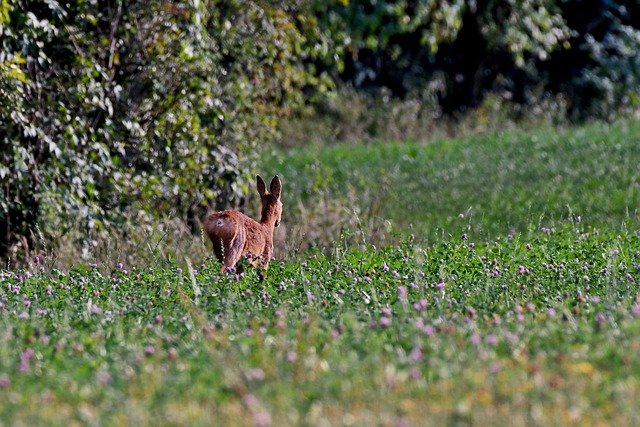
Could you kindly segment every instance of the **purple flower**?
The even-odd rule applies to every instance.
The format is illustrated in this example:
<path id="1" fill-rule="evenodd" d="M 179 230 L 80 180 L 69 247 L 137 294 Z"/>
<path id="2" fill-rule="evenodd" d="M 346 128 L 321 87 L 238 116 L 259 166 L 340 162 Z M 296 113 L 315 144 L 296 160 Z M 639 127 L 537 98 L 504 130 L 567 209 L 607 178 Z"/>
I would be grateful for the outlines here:
<path id="1" fill-rule="evenodd" d="M 381 312 L 382 316 L 389 317 L 391 316 L 392 312 L 391 308 L 389 307 L 383 307 L 381 310 Z"/>
<path id="2" fill-rule="evenodd" d="M 289 351 L 287 354 L 287 360 L 291 363 L 293 363 L 297 361 L 298 357 L 297 353 L 294 351 Z"/>
<path id="3" fill-rule="evenodd" d="M 556 314 L 556 312 L 554 308 L 549 308 L 547 311 L 547 316 L 550 317 L 554 317 Z"/>
<path id="4" fill-rule="evenodd" d="M 592 296 L 591 298 L 591 302 L 595 303 L 596 304 L 600 303 L 600 301 L 601 301 L 599 296 Z"/>
<path id="5" fill-rule="evenodd" d="M 427 300 L 423 298 L 419 301 L 413 304 L 413 308 L 419 311 L 420 311 L 424 310 L 427 306 Z"/>
<path id="6" fill-rule="evenodd" d="M 494 334 L 489 334 L 486 339 L 486 340 L 489 345 L 494 346 L 497 344 L 498 340 L 497 336 Z"/>
<path id="7" fill-rule="evenodd" d="M 489 368 L 490 373 L 495 375 L 496 374 L 500 372 L 502 368 L 501 364 L 499 362 L 495 362 L 491 364 Z"/>
<path id="8" fill-rule="evenodd" d="M 265 372 L 260 368 L 253 368 L 255 369 L 251 369 L 247 372 L 247 376 L 250 380 L 254 380 L 259 381 L 264 380 L 265 376 Z"/>
<path id="9" fill-rule="evenodd" d="M 470 341 L 471 343 L 476 346 L 480 344 L 481 340 L 480 335 L 476 333 L 475 333 L 471 336 Z"/>
<path id="10" fill-rule="evenodd" d="M 10 378 L 6 375 L 2 375 L 1 377 L 0 375 L 0 389 L 4 389 L 8 388 L 11 384 L 11 382 Z"/>
<path id="11" fill-rule="evenodd" d="M 637 303 L 632 307 L 631 312 L 634 317 L 640 317 L 640 303 Z"/>
<path id="12" fill-rule="evenodd" d="M 105 371 L 100 371 L 96 374 L 96 378 L 99 383 L 104 384 L 108 383 L 110 381 L 110 377 L 111 378 L 109 373 Z"/>
<path id="13" fill-rule="evenodd" d="M 435 331 L 435 330 L 432 325 L 427 325 L 422 328 L 422 331 L 425 335 L 430 336 L 434 335 Z"/>
<path id="14" fill-rule="evenodd" d="M 254 422 L 257 427 L 265 427 L 271 424 L 271 417 L 269 413 L 265 411 L 259 411 L 261 412 L 257 412 L 254 416 Z"/>
<path id="15" fill-rule="evenodd" d="M 418 347 L 414 347 L 411 352 L 409 356 L 409 358 L 412 363 L 416 363 L 422 359 L 423 358 L 423 354 L 422 350 Z"/>
<path id="16" fill-rule="evenodd" d="M 595 319 L 598 325 L 603 325 L 606 320 L 606 316 L 601 312 L 600 312 L 596 314 Z"/>
<path id="17" fill-rule="evenodd" d="M 436 288 L 439 289 L 444 289 L 445 285 L 444 281 L 445 280 L 441 279 L 436 283 Z"/>
<path id="18" fill-rule="evenodd" d="M 391 319 L 388 317 L 382 317 L 379 322 L 380 326 L 384 327 L 385 328 L 391 325 Z"/>
<path id="19" fill-rule="evenodd" d="M 29 369 L 29 363 L 30 361 L 33 357 L 35 353 L 33 349 L 29 348 L 28 348 L 21 354 L 20 359 L 19 371 L 22 372 L 27 372 Z"/>
<path id="20" fill-rule="evenodd" d="M 242 398 L 243 402 L 246 406 L 250 408 L 256 406 L 259 402 L 257 398 L 252 394 L 248 393 Z"/>
<path id="21" fill-rule="evenodd" d="M 144 354 L 147 356 L 151 356 L 156 353 L 154 352 L 156 351 L 154 346 L 152 345 L 147 345 L 144 349 Z"/>
<path id="22" fill-rule="evenodd" d="M 90 308 L 91 315 L 92 314 L 97 315 L 102 314 L 103 310 L 95 304 L 92 304 Z"/>
<path id="23" fill-rule="evenodd" d="M 407 292 L 407 287 L 402 285 L 398 287 L 398 300 L 403 301 L 403 302 L 407 300 L 408 290 Z"/>
<path id="24" fill-rule="evenodd" d="M 387 262 L 383 262 L 382 267 L 382 271 L 384 272 L 388 272 L 389 270 L 389 268 L 387 264 L 385 263 Z"/>

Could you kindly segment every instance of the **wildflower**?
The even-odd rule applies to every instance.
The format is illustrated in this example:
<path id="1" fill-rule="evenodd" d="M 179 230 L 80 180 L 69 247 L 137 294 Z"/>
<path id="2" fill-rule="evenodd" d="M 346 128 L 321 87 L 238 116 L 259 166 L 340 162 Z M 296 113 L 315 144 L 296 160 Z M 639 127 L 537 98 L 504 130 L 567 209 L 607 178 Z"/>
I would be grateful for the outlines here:
<path id="1" fill-rule="evenodd" d="M 22 320 L 26 320 L 29 319 L 29 314 L 27 312 L 23 311 L 18 316 L 18 318 Z"/>
<path id="2" fill-rule="evenodd" d="M 409 375 L 411 379 L 416 380 L 420 379 L 421 377 L 421 372 L 419 368 L 417 367 L 413 367 L 410 371 Z"/>
<path id="3" fill-rule="evenodd" d="M 409 358 L 412 363 L 416 363 L 422 359 L 423 358 L 423 354 L 422 350 L 418 347 L 414 347 L 411 352 L 409 356 Z"/>
<path id="4" fill-rule="evenodd" d="M 269 413 L 265 411 L 259 411 L 261 412 L 257 412 L 254 416 L 254 421 L 255 425 L 259 427 L 263 427 L 267 426 L 271 424 L 271 417 Z"/>
<path id="5" fill-rule="evenodd" d="M 380 326 L 385 327 L 385 328 L 391 325 L 391 319 L 387 317 L 382 317 L 379 322 Z"/>
<path id="6" fill-rule="evenodd" d="M 634 317 L 640 317 L 640 303 L 636 303 L 632 308 L 631 312 Z"/>
<path id="7" fill-rule="evenodd" d="M 528 275 L 530 270 L 523 265 L 519 265 L 517 272 L 520 275 Z"/>
<path id="8" fill-rule="evenodd" d="M 122 270 L 123 268 L 123 264 L 122 262 L 118 262 L 117 265 L 117 269 Z"/>
<path id="9" fill-rule="evenodd" d="M 155 347 L 152 345 L 147 345 L 144 349 L 144 354 L 147 356 L 151 356 L 155 354 Z"/>
<path id="10" fill-rule="evenodd" d="M 606 316 L 601 312 L 600 312 L 596 314 L 595 318 L 596 322 L 599 326 L 603 325 L 606 320 Z"/>
<path id="11" fill-rule="evenodd" d="M 422 332 L 426 335 L 428 336 L 432 336 L 435 332 L 435 330 L 432 325 L 427 325 L 422 328 Z"/>
<path id="12" fill-rule="evenodd" d="M 494 334 L 489 334 L 486 339 L 486 340 L 489 345 L 494 346 L 497 344 L 498 340 L 497 336 Z"/>
<path id="13" fill-rule="evenodd" d="M 419 301 L 413 304 L 413 308 L 419 311 L 420 311 L 424 310 L 427 306 L 427 300 L 423 298 Z"/>
<path id="14" fill-rule="evenodd" d="M 33 357 L 35 353 L 31 348 L 29 348 L 23 352 L 20 357 L 20 361 L 19 370 L 21 372 L 27 372 L 29 369 L 29 363 L 30 361 Z"/>
<path id="15" fill-rule="evenodd" d="M 403 301 L 403 302 L 407 300 L 407 293 L 408 295 L 407 287 L 402 285 L 398 287 L 398 300 Z"/>
<path id="16" fill-rule="evenodd" d="M 90 313 L 96 315 L 102 314 L 102 309 L 95 304 L 92 304 L 90 308 Z"/>
<path id="17" fill-rule="evenodd" d="M 155 316 L 154 320 L 156 324 L 158 324 L 162 323 L 163 319 L 161 315 L 159 315 L 159 314 Z"/>
<path id="18" fill-rule="evenodd" d="M 385 263 L 387 262 L 383 262 L 382 267 L 382 271 L 384 272 L 388 272 L 389 270 L 389 268 L 387 264 Z"/>
<path id="19" fill-rule="evenodd" d="M 476 333 L 475 333 L 471 336 L 470 340 L 472 344 L 476 346 L 480 344 L 481 340 L 480 335 Z"/>
<path id="20" fill-rule="evenodd" d="M 489 370 L 490 373 L 495 375 L 495 374 L 499 373 L 502 369 L 502 367 L 500 363 L 499 362 L 495 362 L 490 365 Z"/>
<path id="21" fill-rule="evenodd" d="M 264 380 L 265 376 L 265 375 L 264 371 L 260 368 L 253 368 L 255 369 L 251 369 L 247 372 L 247 376 L 250 380 L 254 380 L 259 381 Z"/>
<path id="22" fill-rule="evenodd" d="M 249 393 L 242 398 L 243 402 L 246 406 L 250 408 L 256 406 L 259 402 L 257 398 L 253 395 L 253 394 Z"/>
<path id="23" fill-rule="evenodd" d="M 556 314 L 556 312 L 554 308 L 549 308 L 547 311 L 547 316 L 550 317 L 554 317 Z"/>
<path id="24" fill-rule="evenodd" d="M 110 377 L 111 378 L 109 373 L 105 371 L 100 371 L 96 374 L 96 378 L 99 383 L 104 384 L 108 383 L 110 381 Z"/>
<path id="25" fill-rule="evenodd" d="M 391 316 L 392 312 L 390 307 L 383 307 L 381 310 L 382 317 L 383 316 L 387 317 Z"/>
<path id="26" fill-rule="evenodd" d="M 11 382 L 10 378 L 6 375 L 2 375 L 1 377 L 0 375 L 0 389 L 4 389 L 8 388 L 11 384 Z"/>
<path id="27" fill-rule="evenodd" d="M 591 302 L 592 302 L 596 304 L 600 303 L 600 297 L 598 296 L 592 296 L 591 298 Z"/>
<path id="28" fill-rule="evenodd" d="M 528 312 L 532 313 L 535 312 L 535 305 L 533 303 L 529 303 L 528 302 L 527 307 Z"/>
<path id="29" fill-rule="evenodd" d="M 436 288 L 439 289 L 444 289 L 445 285 L 444 281 L 445 280 L 441 279 L 436 283 Z"/>
<path id="30" fill-rule="evenodd" d="M 294 351 L 289 351 L 287 354 L 287 360 L 291 363 L 293 363 L 297 361 L 298 357 L 297 353 Z"/>

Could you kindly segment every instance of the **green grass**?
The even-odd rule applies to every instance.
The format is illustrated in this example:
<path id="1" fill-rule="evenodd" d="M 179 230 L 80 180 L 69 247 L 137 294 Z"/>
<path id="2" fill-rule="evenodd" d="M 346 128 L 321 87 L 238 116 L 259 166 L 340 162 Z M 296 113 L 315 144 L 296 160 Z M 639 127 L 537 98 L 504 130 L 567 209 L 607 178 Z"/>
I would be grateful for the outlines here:
<path id="1" fill-rule="evenodd" d="M 640 234 L 638 227 L 638 123 L 587 126 L 559 133 L 513 134 L 421 145 L 332 146 L 316 150 L 298 149 L 268 161 L 284 178 L 286 241 L 278 244 L 291 250 L 272 263 L 264 281 L 251 268 L 242 276 L 220 275 L 218 262 L 200 259 L 194 267 L 185 259 L 158 262 L 153 266 L 80 266 L 64 271 L 52 269 L 47 258 L 24 271 L 0 271 L 0 425 L 138 424 L 143 425 L 415 425 L 471 424 L 526 425 L 587 424 L 640 425 Z M 400 243 L 374 248 L 388 232 L 385 219 L 392 222 Z M 326 250 L 297 251 L 303 237 Z"/>
<path id="2" fill-rule="evenodd" d="M 410 244 L 382 250 L 354 251 L 340 246 L 330 255 L 316 254 L 297 261 L 274 262 L 264 282 L 251 270 L 245 277 L 218 276 L 216 263 L 200 266 L 193 277 L 177 267 L 116 269 L 108 272 L 83 267 L 66 272 L 5 273 L 0 281 L 0 419 L 9 424 L 67 424 L 70 419 L 85 424 L 259 424 L 270 419 L 273 425 L 344 423 L 393 425 L 404 420 L 411 424 L 437 424 L 461 422 L 513 424 L 592 423 L 640 423 L 637 397 L 640 389 L 640 305 L 637 300 L 640 262 L 640 236 L 634 232 L 597 234 L 575 223 L 559 229 L 477 245 L 465 240 L 442 242 L 425 249 Z"/>
<path id="3" fill-rule="evenodd" d="M 522 231 L 539 224 L 541 218 L 555 220 L 578 216 L 589 224 L 619 228 L 628 219 L 638 222 L 640 202 L 640 122 L 628 121 L 612 125 L 598 124 L 563 131 L 544 129 L 532 134 L 513 132 L 497 135 L 492 134 L 460 140 L 446 140 L 426 145 L 417 143 L 381 143 L 369 146 L 340 145 L 292 149 L 284 153 L 278 152 L 267 160 L 265 170 L 280 172 L 284 179 L 285 223 L 298 226 L 313 222 L 326 229 L 327 225 L 321 216 L 330 217 L 333 223 L 348 223 L 355 210 L 361 221 L 371 224 L 382 224 L 388 221 L 401 235 L 410 232 L 423 239 L 433 240 L 457 231 L 455 223 L 461 213 L 474 218 L 472 231 L 485 238 L 492 238 L 515 230 Z M 326 243 L 335 240 L 336 227 L 327 227 L 334 235 L 327 236 Z M 342 209 L 325 209 L 327 205 L 339 205 Z"/>

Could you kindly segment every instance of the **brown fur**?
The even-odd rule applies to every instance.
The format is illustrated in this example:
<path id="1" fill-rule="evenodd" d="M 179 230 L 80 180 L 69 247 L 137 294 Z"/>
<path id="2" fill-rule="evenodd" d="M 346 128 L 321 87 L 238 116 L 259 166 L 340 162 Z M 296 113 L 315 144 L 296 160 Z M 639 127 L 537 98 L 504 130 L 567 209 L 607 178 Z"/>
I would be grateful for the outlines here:
<path id="1" fill-rule="evenodd" d="M 207 214 L 204 223 L 204 230 L 212 242 L 215 255 L 223 264 L 221 272 L 232 270 L 243 255 L 249 255 L 253 257 L 258 257 L 254 264 L 260 264 L 266 269 L 273 253 L 273 240 L 274 228 L 278 226 L 281 220 L 282 204 L 280 200 L 282 185 L 279 177 L 275 176 L 271 182 L 269 191 L 266 190 L 266 184 L 258 174 L 257 179 L 257 186 L 262 202 L 262 214 L 259 222 L 236 210 L 229 210 Z"/>

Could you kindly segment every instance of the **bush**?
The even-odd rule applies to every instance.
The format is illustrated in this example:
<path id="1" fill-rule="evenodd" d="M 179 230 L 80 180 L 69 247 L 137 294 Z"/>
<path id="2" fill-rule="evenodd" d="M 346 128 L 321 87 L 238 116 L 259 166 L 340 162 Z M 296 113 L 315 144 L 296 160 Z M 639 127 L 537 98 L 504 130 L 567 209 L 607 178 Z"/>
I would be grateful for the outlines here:
<path id="1" fill-rule="evenodd" d="M 256 164 L 255 147 L 274 138 L 278 115 L 301 102 L 301 90 L 327 84 L 326 80 L 314 76 L 302 59 L 317 57 L 323 52 L 307 52 L 305 31 L 313 35 L 314 26 L 297 20 L 297 8 L 276 3 L 203 1 L 190 3 L 127 1 L 102 2 L 80 1 L 62 5 L 55 1 L 0 0 L 0 184 L 3 194 L 0 204 L 0 258 L 7 257 L 19 241 L 24 251 L 34 246 L 34 230 L 39 226 L 45 236 L 56 238 L 75 231 L 86 246 L 113 232 L 123 233 L 132 227 L 149 227 L 166 215 L 190 221 L 193 227 L 206 204 L 221 207 L 242 204 L 248 180 Z"/>

